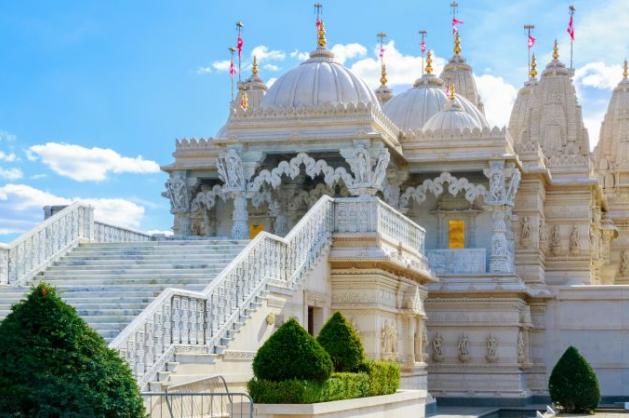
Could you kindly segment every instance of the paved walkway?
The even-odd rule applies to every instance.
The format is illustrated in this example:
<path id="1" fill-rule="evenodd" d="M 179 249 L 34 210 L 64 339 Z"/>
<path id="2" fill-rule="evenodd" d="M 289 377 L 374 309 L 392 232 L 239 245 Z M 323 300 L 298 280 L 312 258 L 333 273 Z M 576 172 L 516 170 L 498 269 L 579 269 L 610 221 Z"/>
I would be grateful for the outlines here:
<path id="1" fill-rule="evenodd" d="M 430 418 L 476 418 L 499 411 L 501 409 L 507 409 L 511 411 L 519 409 L 531 410 L 532 409 L 544 410 L 546 406 L 540 405 L 532 405 L 524 408 L 512 407 L 506 407 L 502 408 L 494 407 L 437 407 L 437 414 L 430 416 Z M 593 415 L 581 414 L 559 414 L 557 418 L 629 418 L 629 411 L 612 410 L 610 411 L 601 411 L 597 412 Z"/>

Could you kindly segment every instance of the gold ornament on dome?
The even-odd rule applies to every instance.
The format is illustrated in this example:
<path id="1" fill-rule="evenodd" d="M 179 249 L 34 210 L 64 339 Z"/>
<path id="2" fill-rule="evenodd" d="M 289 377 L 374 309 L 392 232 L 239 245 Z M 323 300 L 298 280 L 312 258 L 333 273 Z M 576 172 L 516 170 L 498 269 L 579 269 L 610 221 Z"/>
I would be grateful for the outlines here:
<path id="1" fill-rule="evenodd" d="M 458 31 L 455 35 L 454 46 L 454 54 L 458 56 L 460 55 L 462 51 L 460 37 Z"/>
<path id="2" fill-rule="evenodd" d="M 553 60 L 558 60 L 559 58 L 559 54 L 558 43 L 556 39 L 554 42 L 553 49 L 553 53 L 552 58 L 553 56 Z"/>
<path id="3" fill-rule="evenodd" d="M 381 65 L 381 73 L 380 82 L 382 87 L 385 87 L 388 81 L 387 77 L 386 68 L 385 64 L 383 62 Z"/>
<path id="4" fill-rule="evenodd" d="M 426 62 L 426 66 L 425 70 L 426 74 L 432 74 L 433 70 L 432 63 L 432 55 L 431 51 L 428 51 L 427 53 Z"/>
<path id="5" fill-rule="evenodd" d="M 529 73 L 529 75 L 531 79 L 535 79 L 538 73 L 536 69 L 536 65 L 537 66 L 535 54 L 532 55 L 531 63 L 531 67 Z"/>
<path id="6" fill-rule="evenodd" d="M 257 59 L 255 55 L 254 55 L 253 59 L 252 70 L 252 74 L 255 78 L 258 74 L 258 70 Z"/>

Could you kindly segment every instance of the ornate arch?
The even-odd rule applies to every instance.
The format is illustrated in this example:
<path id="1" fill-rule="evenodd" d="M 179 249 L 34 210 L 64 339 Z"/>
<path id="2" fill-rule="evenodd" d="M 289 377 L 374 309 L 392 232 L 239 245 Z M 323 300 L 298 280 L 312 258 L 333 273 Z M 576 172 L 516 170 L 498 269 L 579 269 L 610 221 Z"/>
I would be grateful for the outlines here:
<path id="1" fill-rule="evenodd" d="M 221 185 L 214 185 L 210 190 L 202 191 L 197 194 L 191 202 L 191 212 L 197 212 L 204 207 L 208 210 L 212 208 L 216 203 L 217 197 L 226 202 L 227 197 L 226 195 L 225 186 Z"/>
<path id="2" fill-rule="evenodd" d="M 344 167 L 333 168 L 324 159 L 316 160 L 305 153 L 300 153 L 289 161 L 281 161 L 276 167 L 271 170 L 264 169 L 252 180 L 249 186 L 249 192 L 259 192 L 263 185 L 268 184 L 274 189 L 280 186 L 282 179 L 284 174 L 294 180 L 300 173 L 302 164 L 304 166 L 306 175 L 313 179 L 320 175 L 324 175 L 324 183 L 330 187 L 342 180 L 347 184 L 352 184 L 353 178 Z"/>
<path id="3" fill-rule="evenodd" d="M 444 183 L 448 183 L 447 191 L 454 197 L 461 191 L 465 191 L 465 199 L 472 204 L 478 197 L 484 197 L 486 194 L 486 188 L 482 185 L 478 185 L 470 182 L 465 178 L 458 178 L 452 175 L 448 172 L 443 172 L 437 178 L 424 180 L 422 184 L 415 187 L 408 187 L 400 197 L 400 209 L 404 211 L 408 210 L 409 203 L 412 198 L 418 204 L 423 203 L 426 199 L 428 191 L 436 197 L 440 196 L 444 190 Z"/>

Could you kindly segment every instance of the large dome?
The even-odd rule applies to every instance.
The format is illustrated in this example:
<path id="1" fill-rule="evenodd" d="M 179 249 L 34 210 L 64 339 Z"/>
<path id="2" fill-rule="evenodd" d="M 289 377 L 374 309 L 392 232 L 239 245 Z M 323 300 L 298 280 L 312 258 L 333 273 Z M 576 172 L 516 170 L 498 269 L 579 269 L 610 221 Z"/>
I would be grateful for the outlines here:
<path id="1" fill-rule="evenodd" d="M 312 107 L 327 104 L 370 104 L 379 108 L 379 103 L 373 91 L 368 87 L 366 83 L 342 65 L 334 61 L 333 53 L 324 49 L 318 49 L 310 54 L 310 59 L 284 74 L 273 84 L 264 97 L 261 103 L 262 108 Z"/>
<path id="2" fill-rule="evenodd" d="M 443 89 L 443 82 L 438 78 L 431 74 L 425 74 L 421 79 L 417 80 L 412 88 L 394 97 L 385 104 L 383 109 L 386 115 L 402 130 L 417 130 L 422 129 L 427 121 L 434 115 L 448 107 L 448 97 Z M 467 99 L 457 94 L 456 101 L 459 104 L 463 111 L 470 115 L 480 127 L 488 127 L 488 124 L 483 114 Z"/>
<path id="3" fill-rule="evenodd" d="M 473 118 L 470 114 L 464 111 L 455 98 L 451 103 L 448 104 L 448 108 L 439 112 L 434 115 L 424 124 L 423 131 L 460 131 L 466 129 L 473 129 L 482 127 L 478 121 Z"/>

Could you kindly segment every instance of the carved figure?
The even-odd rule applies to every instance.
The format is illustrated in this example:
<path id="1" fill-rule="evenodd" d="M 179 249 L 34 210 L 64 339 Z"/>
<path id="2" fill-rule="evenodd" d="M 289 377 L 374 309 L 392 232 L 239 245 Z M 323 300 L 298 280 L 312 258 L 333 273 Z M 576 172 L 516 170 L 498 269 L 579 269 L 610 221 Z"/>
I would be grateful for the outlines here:
<path id="1" fill-rule="evenodd" d="M 520 330 L 518 334 L 517 347 L 517 358 L 519 363 L 526 363 L 527 361 L 527 357 L 525 341 L 524 330 Z"/>
<path id="2" fill-rule="evenodd" d="M 486 358 L 487 362 L 492 363 L 496 362 L 498 358 L 497 355 L 498 342 L 496 338 L 492 335 L 491 334 L 487 337 L 486 342 L 486 347 L 487 351 L 486 354 Z"/>
<path id="3" fill-rule="evenodd" d="M 240 191 L 244 190 L 245 184 L 244 170 L 241 158 L 237 150 L 232 148 L 231 148 L 221 153 L 217 159 L 217 168 L 219 176 L 224 183 L 229 191 Z"/>
<path id="4" fill-rule="evenodd" d="M 443 359 L 444 355 L 443 350 L 444 340 L 442 336 L 437 332 L 434 336 L 432 340 L 432 357 L 433 361 L 437 362 L 441 362 Z"/>
<path id="5" fill-rule="evenodd" d="M 561 251 L 561 242 L 560 229 L 559 225 L 555 225 L 552 227 L 551 234 L 551 248 L 554 255 L 560 255 Z"/>
<path id="6" fill-rule="evenodd" d="M 528 216 L 524 216 L 522 220 L 521 230 L 520 235 L 520 243 L 523 247 L 527 247 L 530 243 L 531 235 L 531 227 L 530 220 Z"/>
<path id="7" fill-rule="evenodd" d="M 176 172 L 171 174 L 170 178 L 165 182 L 166 191 L 161 194 L 170 200 L 171 208 L 171 213 L 174 214 L 189 211 L 189 193 L 185 175 L 185 172 Z"/>
<path id="8" fill-rule="evenodd" d="M 622 252 L 621 257 L 619 268 L 619 274 L 622 276 L 626 276 L 629 272 L 629 251 L 626 250 Z"/>
<path id="9" fill-rule="evenodd" d="M 397 350 L 397 330 L 393 324 L 386 320 L 382 328 L 381 333 L 381 341 L 383 356 L 386 359 L 392 360 L 396 358 Z"/>
<path id="10" fill-rule="evenodd" d="M 578 255 L 580 251 L 580 238 L 579 229 L 577 225 L 574 225 L 571 232 L 570 237 L 570 253 L 573 255 Z"/>
<path id="11" fill-rule="evenodd" d="M 465 362 L 469 361 L 470 357 L 469 343 L 469 339 L 466 334 L 462 334 L 458 341 L 457 348 L 458 346 L 458 357 L 460 362 Z"/>

